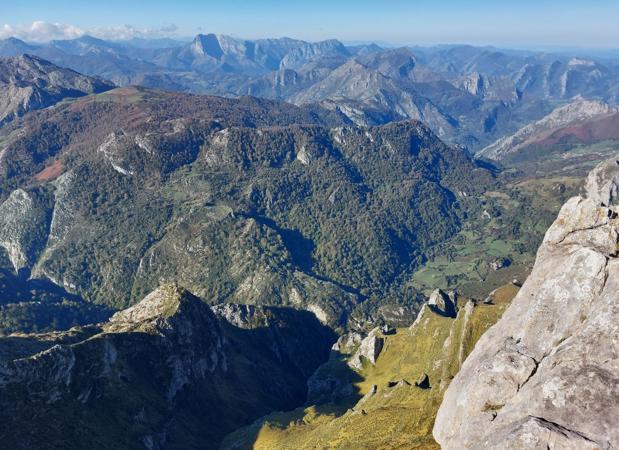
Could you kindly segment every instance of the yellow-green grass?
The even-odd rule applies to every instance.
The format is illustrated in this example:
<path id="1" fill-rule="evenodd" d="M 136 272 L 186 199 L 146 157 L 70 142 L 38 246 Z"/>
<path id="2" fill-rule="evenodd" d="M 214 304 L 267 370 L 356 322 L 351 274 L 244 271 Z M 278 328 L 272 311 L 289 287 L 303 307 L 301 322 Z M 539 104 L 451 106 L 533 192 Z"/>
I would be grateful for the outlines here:
<path id="1" fill-rule="evenodd" d="M 493 305 L 480 303 L 473 307 L 465 307 L 462 301 L 456 320 L 436 314 L 425 307 L 418 322 L 409 328 L 398 329 L 395 335 L 384 336 L 385 345 L 375 365 L 365 364 L 355 385 L 357 395 L 365 396 L 353 406 L 345 401 L 337 404 L 315 405 L 288 412 L 274 413 L 231 435 L 224 441 L 223 448 L 288 449 L 439 449 L 432 437 L 432 427 L 445 390 L 481 335 L 498 320 L 519 288 L 509 283 L 492 293 Z M 421 389 L 414 384 L 424 374 L 429 375 L 430 389 Z M 369 394 L 375 384 L 376 394 Z M 325 369 L 341 367 L 333 364 Z"/>

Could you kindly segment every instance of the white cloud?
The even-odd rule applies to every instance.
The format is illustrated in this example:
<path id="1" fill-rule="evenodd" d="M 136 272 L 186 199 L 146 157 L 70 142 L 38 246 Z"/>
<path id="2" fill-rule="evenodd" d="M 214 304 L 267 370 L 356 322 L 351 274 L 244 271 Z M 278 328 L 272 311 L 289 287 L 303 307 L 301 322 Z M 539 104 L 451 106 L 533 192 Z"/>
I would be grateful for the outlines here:
<path id="1" fill-rule="evenodd" d="M 79 37 L 85 34 L 85 31 L 75 26 L 57 23 L 51 23 L 43 21 L 35 21 L 30 24 L 24 24 L 16 25 L 4 24 L 0 32 L 0 37 L 5 38 L 13 36 L 25 40 L 36 42 L 48 41 L 54 39 L 71 39 Z"/>
<path id="2" fill-rule="evenodd" d="M 134 38 L 151 38 L 170 37 L 175 35 L 178 28 L 176 25 L 170 25 L 157 28 L 142 28 L 129 25 L 122 25 L 124 26 L 97 28 L 89 31 L 88 34 L 104 39 L 113 40 L 124 40 Z"/>
<path id="3" fill-rule="evenodd" d="M 126 25 L 113 27 L 104 27 L 89 29 L 84 29 L 73 25 L 40 21 L 35 21 L 29 24 L 20 24 L 16 25 L 6 24 L 0 27 L 0 39 L 4 39 L 10 37 L 16 37 L 25 41 L 38 42 L 45 42 L 56 39 L 72 39 L 80 37 L 86 34 L 100 38 L 110 40 L 122 40 L 134 38 L 146 38 L 169 37 L 174 36 L 178 30 L 177 25 L 169 25 L 158 28 L 142 28 L 130 25 Z"/>

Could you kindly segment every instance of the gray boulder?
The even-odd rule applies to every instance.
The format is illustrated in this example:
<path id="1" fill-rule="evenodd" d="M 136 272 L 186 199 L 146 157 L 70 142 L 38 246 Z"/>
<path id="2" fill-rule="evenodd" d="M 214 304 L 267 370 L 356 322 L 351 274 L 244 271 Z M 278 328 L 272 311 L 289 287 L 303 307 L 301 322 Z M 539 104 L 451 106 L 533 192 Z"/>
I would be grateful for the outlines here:
<path id="1" fill-rule="evenodd" d="M 447 390 L 432 432 L 443 449 L 610 449 L 619 447 L 619 304 L 618 213 L 616 189 L 619 166 L 614 159 L 597 167 L 587 179 L 586 198 L 574 197 L 567 202 L 548 231 L 539 250 L 533 271 L 499 322 L 482 337 Z"/>
<path id="2" fill-rule="evenodd" d="M 384 339 L 379 336 L 379 328 L 374 328 L 361 342 L 358 350 L 351 358 L 348 363 L 350 367 L 359 370 L 363 368 L 363 358 L 372 364 L 375 364 L 377 359 L 381 352 L 384 344 Z"/>
<path id="3" fill-rule="evenodd" d="M 415 383 L 415 386 L 422 389 L 429 389 L 430 387 L 430 383 L 429 376 L 425 373 L 423 373 Z"/>
<path id="4" fill-rule="evenodd" d="M 433 311 L 442 315 L 455 318 L 457 314 L 457 297 L 454 291 L 447 294 L 440 289 L 435 289 L 429 297 L 428 304 Z"/>

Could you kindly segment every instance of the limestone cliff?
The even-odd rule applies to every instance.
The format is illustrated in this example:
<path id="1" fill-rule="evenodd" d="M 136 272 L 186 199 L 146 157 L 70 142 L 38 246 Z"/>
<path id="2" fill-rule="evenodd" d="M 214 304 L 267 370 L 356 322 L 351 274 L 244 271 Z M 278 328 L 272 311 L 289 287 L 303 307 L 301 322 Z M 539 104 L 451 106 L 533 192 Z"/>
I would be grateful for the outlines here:
<path id="1" fill-rule="evenodd" d="M 50 220 L 44 198 L 35 192 L 27 192 L 21 189 L 17 189 L 11 193 L 7 199 L 0 206 L 0 247 L 4 248 L 16 273 L 23 269 L 30 269 L 45 244 L 45 238 Z"/>
<path id="2" fill-rule="evenodd" d="M 585 196 L 572 198 L 562 208 L 557 219 L 547 232 L 538 253 L 532 273 L 500 321 L 482 337 L 447 390 L 432 433 L 444 449 L 610 449 L 619 446 L 619 305 L 618 212 L 619 159 L 615 158 L 598 166 L 588 177 Z"/>

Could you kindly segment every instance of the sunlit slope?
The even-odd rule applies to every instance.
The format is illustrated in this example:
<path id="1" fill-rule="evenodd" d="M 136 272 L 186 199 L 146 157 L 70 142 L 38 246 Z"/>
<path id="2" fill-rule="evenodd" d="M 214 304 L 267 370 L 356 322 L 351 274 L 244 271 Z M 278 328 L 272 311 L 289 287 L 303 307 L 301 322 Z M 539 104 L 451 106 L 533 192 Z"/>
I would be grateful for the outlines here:
<path id="1" fill-rule="evenodd" d="M 441 402 L 444 391 L 481 335 L 496 322 L 519 288 L 510 283 L 494 292 L 491 304 L 461 299 L 459 312 L 455 319 L 435 313 L 425 305 L 416 323 L 410 327 L 399 329 L 392 335 L 382 335 L 385 345 L 374 366 L 365 361 L 363 369 L 356 374 L 352 374 L 343 368 L 339 355 L 333 355 L 332 360 L 319 371 L 331 370 L 339 376 L 353 380 L 355 394 L 334 403 L 314 405 L 288 412 L 272 414 L 231 435 L 224 441 L 223 448 L 232 449 L 387 449 L 428 449 L 439 448 L 431 434 L 436 413 Z M 416 383 L 423 385 L 424 374 L 428 376 L 429 388 L 418 387 Z"/>

